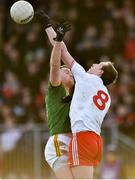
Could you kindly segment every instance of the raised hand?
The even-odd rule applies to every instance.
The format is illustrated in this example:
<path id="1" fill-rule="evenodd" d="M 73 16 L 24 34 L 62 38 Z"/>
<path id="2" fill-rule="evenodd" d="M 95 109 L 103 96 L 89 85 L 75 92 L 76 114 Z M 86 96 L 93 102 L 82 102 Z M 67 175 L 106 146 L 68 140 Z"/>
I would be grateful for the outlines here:
<path id="1" fill-rule="evenodd" d="M 62 41 L 64 36 L 65 36 L 66 32 L 70 31 L 71 29 L 71 24 L 68 22 L 63 20 L 58 24 L 56 32 L 57 34 L 56 38 L 53 39 L 56 41 Z"/>
<path id="2" fill-rule="evenodd" d="M 51 19 L 48 15 L 49 14 L 46 14 L 44 10 L 39 10 L 35 12 L 35 16 L 37 20 L 38 21 L 42 24 L 40 25 L 43 25 L 45 29 L 52 26 Z"/>

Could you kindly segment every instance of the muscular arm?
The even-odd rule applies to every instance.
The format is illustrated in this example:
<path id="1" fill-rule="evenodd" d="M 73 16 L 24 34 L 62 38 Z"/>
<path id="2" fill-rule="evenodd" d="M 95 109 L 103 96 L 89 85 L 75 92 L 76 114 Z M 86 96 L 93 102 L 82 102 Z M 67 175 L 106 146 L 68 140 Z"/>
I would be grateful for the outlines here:
<path id="1" fill-rule="evenodd" d="M 61 45 L 61 57 L 63 62 L 70 68 L 71 68 L 75 60 L 74 59 L 68 51 L 66 46 L 64 42 L 62 42 Z M 45 29 L 46 32 L 50 42 L 52 45 L 53 47 L 55 43 L 56 42 L 52 39 L 56 37 L 56 33 L 52 27 L 49 27 Z"/>
<path id="2" fill-rule="evenodd" d="M 55 42 L 54 40 L 54 44 L 53 49 L 51 54 L 50 67 L 50 81 L 53 86 L 59 86 L 61 83 L 60 69 L 61 55 L 61 42 Z"/>
<path id="3" fill-rule="evenodd" d="M 71 25 L 67 22 L 62 21 L 59 23 L 59 27 L 60 27 L 59 31 L 57 31 L 57 34 L 52 27 L 51 18 L 42 10 L 40 10 L 36 12 L 36 16 L 38 20 L 45 29 L 46 32 L 50 42 L 52 45 L 53 47 L 55 43 L 54 38 L 56 38 L 57 35 L 60 35 L 59 38 L 61 35 L 59 34 L 65 34 L 65 32 L 69 31 L 71 29 Z M 63 41 L 62 44 L 62 50 L 61 54 L 63 62 L 69 67 L 70 67 L 74 60 L 72 56 L 69 53 Z M 61 38 L 60 42 L 62 40 Z"/>
<path id="4" fill-rule="evenodd" d="M 60 24 L 57 29 L 56 34 L 52 27 L 50 27 L 46 29 L 48 37 L 49 37 L 50 41 L 54 47 L 55 49 L 56 43 L 55 45 L 56 41 L 59 41 L 61 42 L 61 49 L 59 48 L 58 50 L 56 49 L 57 52 L 55 52 L 60 54 L 63 61 L 70 69 L 72 68 L 72 72 L 76 81 L 77 81 L 84 76 L 86 72 L 85 71 L 83 67 L 77 63 L 76 62 L 75 68 L 73 68 L 72 67 L 75 61 L 73 57 L 71 56 L 66 47 L 66 46 L 62 40 L 66 32 L 69 30 L 70 26 L 68 24 L 65 23 L 61 24 Z M 60 62 L 59 58 L 54 56 L 55 60 L 54 62 L 59 61 L 58 63 L 60 63 Z M 55 74 L 53 78 L 55 79 L 58 74 Z M 56 85 L 58 85 L 60 81 L 57 81 Z M 52 39 L 55 37 L 55 40 Z M 55 68 L 54 70 L 56 70 Z M 51 74 L 53 74 L 52 72 Z M 60 67 L 60 64 L 59 65 Z"/>
<path id="5" fill-rule="evenodd" d="M 53 47 L 55 43 L 55 41 L 53 40 L 56 36 L 56 33 L 52 27 L 49 27 L 45 29 L 46 32 L 49 40 L 52 45 Z"/>

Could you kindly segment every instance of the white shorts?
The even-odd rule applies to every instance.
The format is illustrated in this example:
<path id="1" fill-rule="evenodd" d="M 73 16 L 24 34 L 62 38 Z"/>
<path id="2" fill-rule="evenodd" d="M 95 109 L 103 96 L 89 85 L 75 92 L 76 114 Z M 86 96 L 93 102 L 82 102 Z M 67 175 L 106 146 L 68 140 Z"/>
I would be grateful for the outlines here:
<path id="1" fill-rule="evenodd" d="M 62 166 L 65 165 L 67 165 L 68 155 L 69 145 L 71 137 L 70 139 L 70 137 L 63 134 L 59 134 L 57 135 L 51 136 L 48 141 L 45 148 L 45 159 L 53 170 L 56 171 Z"/>

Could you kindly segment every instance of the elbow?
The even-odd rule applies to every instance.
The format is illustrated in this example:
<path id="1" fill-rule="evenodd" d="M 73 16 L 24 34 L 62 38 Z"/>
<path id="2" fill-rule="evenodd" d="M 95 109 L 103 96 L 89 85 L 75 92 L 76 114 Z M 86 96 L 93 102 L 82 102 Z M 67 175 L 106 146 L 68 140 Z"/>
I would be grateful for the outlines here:
<path id="1" fill-rule="evenodd" d="M 59 69 L 60 68 L 60 64 L 59 64 L 52 62 L 51 64 L 50 62 L 50 67 L 54 69 Z"/>

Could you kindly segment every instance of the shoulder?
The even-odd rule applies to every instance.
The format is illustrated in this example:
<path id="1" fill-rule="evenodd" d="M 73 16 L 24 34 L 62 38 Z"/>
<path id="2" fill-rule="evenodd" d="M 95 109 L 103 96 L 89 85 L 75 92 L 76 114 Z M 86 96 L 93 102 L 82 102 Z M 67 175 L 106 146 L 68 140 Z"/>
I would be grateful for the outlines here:
<path id="1" fill-rule="evenodd" d="M 63 84 L 58 85 L 60 86 L 52 86 L 51 82 L 50 84 L 49 82 L 48 87 L 47 94 L 45 100 L 46 98 L 47 103 L 49 101 L 50 102 L 51 101 L 55 102 L 56 100 L 60 99 L 64 96 L 66 95 L 66 91 L 63 85 Z"/>
<path id="2" fill-rule="evenodd" d="M 92 83 L 96 84 L 100 85 L 98 84 L 103 85 L 103 83 L 102 79 L 98 76 L 94 74 L 92 74 L 86 73 L 86 75 L 90 80 Z"/>
<path id="3" fill-rule="evenodd" d="M 55 92 L 56 93 L 58 91 L 63 91 L 61 92 L 65 91 L 65 89 L 62 83 L 61 84 L 57 86 L 53 86 L 50 81 L 48 84 L 48 92 Z"/>
<path id="4" fill-rule="evenodd" d="M 75 74 L 82 74 L 86 73 L 85 69 L 77 62 L 75 60 L 72 64 L 71 69 L 72 73 Z"/>
<path id="5" fill-rule="evenodd" d="M 50 82 L 48 84 L 48 88 L 51 89 L 55 89 L 59 88 L 64 87 L 62 83 L 59 84 L 61 85 L 55 86 Z"/>

